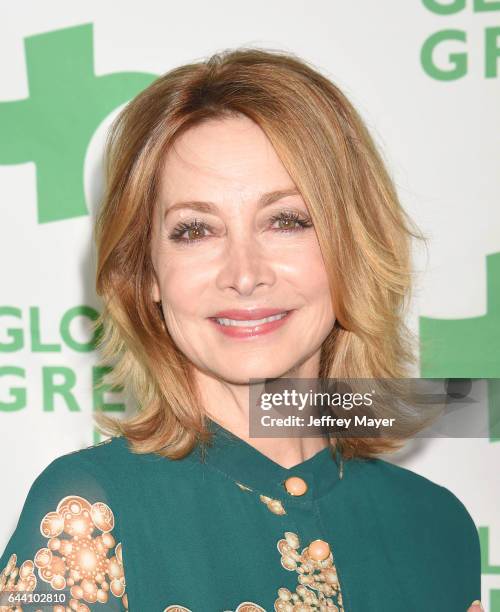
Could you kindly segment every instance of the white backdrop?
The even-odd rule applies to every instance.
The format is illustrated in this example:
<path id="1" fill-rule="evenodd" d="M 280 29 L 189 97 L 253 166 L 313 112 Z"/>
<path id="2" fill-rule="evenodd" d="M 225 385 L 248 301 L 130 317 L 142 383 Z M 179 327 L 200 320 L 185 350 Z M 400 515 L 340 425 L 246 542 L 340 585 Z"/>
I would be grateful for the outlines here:
<path id="1" fill-rule="evenodd" d="M 116 3 L 87 0 L 83 2 L 22 2 L 3 4 L 0 28 L 0 264 L 0 419 L 2 471 L 0 545 L 2 551 L 13 530 L 31 482 L 53 458 L 96 441 L 92 429 L 92 367 L 98 362 L 96 353 L 75 351 L 67 337 L 81 343 L 89 340 L 88 318 L 77 315 L 61 334 L 72 308 L 85 306 L 101 310 L 93 289 L 94 256 L 91 237 L 95 208 L 102 188 L 101 153 L 106 128 L 127 97 L 125 86 L 118 104 L 92 114 L 100 90 L 85 89 L 83 97 L 71 88 L 82 79 L 86 66 L 97 76 L 129 72 L 122 80 L 139 90 L 140 81 L 229 47 L 248 45 L 292 51 L 312 63 L 343 89 L 362 115 L 380 147 L 397 187 L 402 203 L 430 240 L 428 256 L 416 252 L 417 268 L 421 271 L 409 323 L 418 334 L 420 318 L 486 320 L 488 327 L 484 348 L 490 359 L 482 362 L 481 351 L 470 351 L 470 367 L 448 372 L 448 376 L 500 377 L 500 279 L 487 276 L 486 257 L 500 253 L 499 161 L 500 93 L 496 64 L 500 46 L 500 2 L 481 0 L 406 2 L 399 0 L 262 1 L 248 3 L 220 0 L 210 3 L 192 0 L 180 3 L 129 0 Z M 439 439 L 410 444 L 408 449 L 389 459 L 449 488 L 464 502 L 480 531 L 483 556 L 483 603 L 487 611 L 500 612 L 500 441 L 485 439 Z M 63 45 L 86 30 L 92 42 L 89 66 L 84 52 L 78 67 Z M 84 143 L 80 167 L 64 167 L 65 140 L 73 134 Z M 47 60 L 58 39 L 55 56 L 72 70 L 74 81 L 62 80 Z M 420 58 L 427 41 L 441 31 L 430 61 Z M 74 212 L 72 194 L 84 193 L 87 211 Z M 30 40 L 46 45 L 28 60 L 26 50 Z M 59 126 L 61 135 L 43 131 L 44 122 Z M 460 351 L 467 355 L 471 339 L 465 338 Z M 105 400 L 119 402 L 121 395 L 108 393 Z M 53 387 L 65 383 L 66 390 L 56 394 Z M 50 35 L 67 30 L 66 39 Z M 66 368 L 53 375 L 51 368 Z M 50 188 L 42 194 L 45 179 Z"/>

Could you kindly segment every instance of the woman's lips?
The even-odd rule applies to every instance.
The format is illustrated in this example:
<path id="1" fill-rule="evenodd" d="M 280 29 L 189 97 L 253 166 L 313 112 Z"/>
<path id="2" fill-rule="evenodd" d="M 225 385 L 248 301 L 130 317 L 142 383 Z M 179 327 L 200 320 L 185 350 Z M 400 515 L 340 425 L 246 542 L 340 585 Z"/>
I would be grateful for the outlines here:
<path id="1" fill-rule="evenodd" d="M 260 313 L 271 312 L 268 308 L 266 311 L 262 309 L 257 311 L 253 310 L 251 314 L 233 311 L 233 315 L 229 318 L 228 314 L 232 311 L 224 311 L 224 316 L 210 317 L 210 321 L 219 331 L 227 336 L 235 338 L 249 338 L 262 335 L 273 331 L 284 325 L 294 310 L 280 312 L 272 311 L 273 314 L 264 316 Z"/>

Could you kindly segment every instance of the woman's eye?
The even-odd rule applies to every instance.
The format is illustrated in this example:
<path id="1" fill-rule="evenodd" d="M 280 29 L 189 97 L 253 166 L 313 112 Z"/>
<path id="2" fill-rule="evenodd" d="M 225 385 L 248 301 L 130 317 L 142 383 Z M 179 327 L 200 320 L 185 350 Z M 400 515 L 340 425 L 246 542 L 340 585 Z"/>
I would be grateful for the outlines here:
<path id="1" fill-rule="evenodd" d="M 294 212 L 283 212 L 276 215 L 271 218 L 271 222 L 274 226 L 277 222 L 278 224 L 277 230 L 287 232 L 300 230 L 312 226 L 311 220 L 306 218 L 301 218 L 298 213 Z"/>
<path id="2" fill-rule="evenodd" d="M 169 236 L 171 240 L 179 242 L 192 243 L 205 238 L 204 232 L 209 229 L 206 224 L 195 219 L 193 222 L 182 222 L 175 226 L 172 232 Z"/>

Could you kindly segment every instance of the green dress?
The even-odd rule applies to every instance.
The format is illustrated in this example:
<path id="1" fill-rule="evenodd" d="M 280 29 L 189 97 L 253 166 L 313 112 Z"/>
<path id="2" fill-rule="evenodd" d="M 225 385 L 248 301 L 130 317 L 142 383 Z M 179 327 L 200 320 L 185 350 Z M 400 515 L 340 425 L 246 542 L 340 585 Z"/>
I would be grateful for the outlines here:
<path id="1" fill-rule="evenodd" d="M 208 424 L 216 434 L 215 443 L 204 456 L 199 445 L 183 460 L 170 460 L 155 454 L 143 455 L 132 453 L 125 438 L 120 437 L 59 457 L 43 470 L 31 487 L 14 532 L 0 560 L 0 606 L 0 610 L 20 610 L 170 612 L 340 611 L 351 612 L 465 612 L 473 600 L 481 597 L 480 548 L 477 530 L 466 508 L 452 492 L 413 472 L 380 459 L 356 459 L 345 461 L 328 447 L 293 468 L 284 468 L 213 421 Z M 5 598 L 19 593 L 19 597 L 6 605 Z"/>

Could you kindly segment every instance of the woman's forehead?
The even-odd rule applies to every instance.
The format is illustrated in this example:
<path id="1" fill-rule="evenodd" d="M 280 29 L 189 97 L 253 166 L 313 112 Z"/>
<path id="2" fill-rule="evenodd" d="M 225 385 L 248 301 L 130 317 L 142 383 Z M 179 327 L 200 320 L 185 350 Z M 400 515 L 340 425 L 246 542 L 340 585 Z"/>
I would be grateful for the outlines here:
<path id="1" fill-rule="evenodd" d="M 291 185 L 291 179 L 267 137 L 259 126 L 246 117 L 211 120 L 191 128 L 182 134 L 173 144 L 167 154 L 162 168 L 161 183 L 162 196 L 168 200 L 180 198 L 198 199 L 207 198 L 219 198 L 226 193 L 229 197 L 236 194 L 253 196 L 255 193 Z"/>

